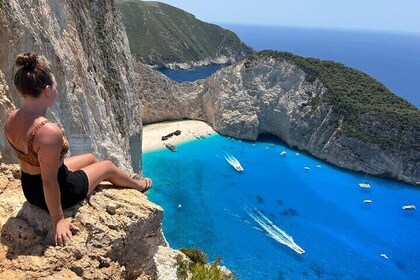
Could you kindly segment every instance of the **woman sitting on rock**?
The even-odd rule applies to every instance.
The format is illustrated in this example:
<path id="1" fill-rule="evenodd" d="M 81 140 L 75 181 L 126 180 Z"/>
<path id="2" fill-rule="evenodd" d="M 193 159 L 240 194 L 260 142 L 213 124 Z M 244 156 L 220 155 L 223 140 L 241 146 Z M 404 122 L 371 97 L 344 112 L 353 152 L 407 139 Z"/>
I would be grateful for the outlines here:
<path id="1" fill-rule="evenodd" d="M 24 106 L 11 112 L 6 122 L 6 136 L 10 144 L 16 151 L 21 166 L 21 181 L 24 194 L 28 202 L 49 211 L 55 234 L 55 243 L 64 246 L 72 237 L 71 229 L 78 229 L 70 222 L 64 219 L 62 208 L 71 207 L 86 198 L 102 180 L 106 180 L 117 186 L 129 187 L 144 192 L 150 188 L 153 182 L 148 178 L 138 180 L 135 175 L 129 176 L 109 161 L 100 161 L 92 154 L 86 154 L 65 158 L 69 148 L 68 143 L 59 127 L 45 117 L 48 108 L 52 106 L 57 96 L 57 85 L 52 71 L 40 57 L 33 53 L 25 53 L 18 56 L 15 63 L 20 67 L 14 77 L 14 83 L 17 89 L 24 99 Z"/>

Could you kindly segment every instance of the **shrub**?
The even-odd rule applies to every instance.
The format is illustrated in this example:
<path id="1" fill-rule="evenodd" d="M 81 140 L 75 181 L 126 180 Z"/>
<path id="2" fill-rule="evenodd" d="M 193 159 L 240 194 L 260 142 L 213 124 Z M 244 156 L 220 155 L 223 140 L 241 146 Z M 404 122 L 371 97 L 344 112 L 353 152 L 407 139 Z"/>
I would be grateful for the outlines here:
<path id="1" fill-rule="evenodd" d="M 203 264 L 207 263 L 207 255 L 202 251 L 198 249 L 194 248 L 180 248 L 180 251 L 184 253 L 193 263 L 194 264 Z"/>
<path id="2" fill-rule="evenodd" d="M 193 280 L 227 280 L 238 279 L 232 274 L 228 274 L 222 270 L 219 265 L 221 262 L 221 258 L 217 257 L 215 261 L 211 264 L 207 264 L 207 255 L 199 249 L 191 248 L 181 248 L 180 251 L 184 253 L 191 261 L 191 262 L 184 261 L 183 257 L 180 253 L 176 256 L 176 260 L 178 265 L 177 274 L 178 279 L 184 280 L 188 279 Z"/>

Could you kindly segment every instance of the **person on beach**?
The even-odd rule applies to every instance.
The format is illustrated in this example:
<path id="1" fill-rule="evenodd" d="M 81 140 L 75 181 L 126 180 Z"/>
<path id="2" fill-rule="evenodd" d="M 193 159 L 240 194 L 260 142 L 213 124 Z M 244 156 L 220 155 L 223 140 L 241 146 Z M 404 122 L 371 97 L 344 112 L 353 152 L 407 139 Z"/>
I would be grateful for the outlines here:
<path id="1" fill-rule="evenodd" d="M 69 148 L 68 143 L 59 127 L 45 117 L 48 108 L 52 106 L 57 96 L 57 86 L 54 75 L 43 59 L 34 53 L 25 53 L 17 56 L 16 63 L 19 68 L 14 77 L 14 83 L 17 90 L 24 98 L 24 105 L 19 109 L 12 111 L 9 115 L 5 125 L 6 138 L 16 152 L 21 168 L 21 181 L 23 192 L 27 201 L 32 204 L 44 209 L 49 212 L 54 230 L 54 237 L 56 245 L 64 246 L 72 237 L 72 230 L 78 230 L 76 226 L 64 218 L 62 209 L 70 207 L 85 199 L 101 181 L 106 180 L 117 186 L 133 188 L 145 193 L 152 185 L 150 178 L 138 179 L 136 174 L 129 176 L 110 161 L 100 161 L 92 154 L 86 154 L 65 158 Z"/>

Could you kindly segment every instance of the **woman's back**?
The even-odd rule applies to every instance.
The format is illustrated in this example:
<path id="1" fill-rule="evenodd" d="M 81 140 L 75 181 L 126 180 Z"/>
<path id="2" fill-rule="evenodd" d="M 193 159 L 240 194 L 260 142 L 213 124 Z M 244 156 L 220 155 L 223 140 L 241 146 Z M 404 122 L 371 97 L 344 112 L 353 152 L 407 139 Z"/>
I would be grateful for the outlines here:
<path id="1" fill-rule="evenodd" d="M 20 161 L 20 164 L 23 171 L 30 174 L 39 174 L 41 170 L 40 170 L 37 151 L 40 147 L 35 147 L 34 143 L 38 132 L 45 124 L 50 123 L 46 118 L 38 115 L 28 114 L 20 110 L 16 110 L 10 113 L 8 120 L 6 122 L 6 136 L 11 145 L 15 150 Z M 63 139 L 62 157 L 67 152 L 68 148 L 67 140 Z"/>

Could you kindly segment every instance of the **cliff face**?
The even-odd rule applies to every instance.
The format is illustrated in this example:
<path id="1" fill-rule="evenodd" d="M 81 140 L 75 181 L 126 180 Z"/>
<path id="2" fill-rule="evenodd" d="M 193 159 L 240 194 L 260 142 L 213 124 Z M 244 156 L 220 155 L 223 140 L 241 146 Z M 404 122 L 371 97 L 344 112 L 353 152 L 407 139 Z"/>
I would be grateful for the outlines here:
<path id="1" fill-rule="evenodd" d="M 237 35 L 230 31 L 213 24 L 206 23 L 199 20 L 193 15 L 175 7 L 159 2 L 155 2 L 135 0 L 117 0 L 117 5 L 123 16 L 132 55 L 142 62 L 157 67 L 165 67 L 171 69 L 187 69 L 192 67 L 213 64 L 223 64 L 232 63 L 254 52 L 251 48 L 242 43 Z"/>
<path id="2" fill-rule="evenodd" d="M 420 182 L 420 152 L 416 144 L 420 136 L 420 126 L 415 125 L 408 131 L 387 124 L 386 120 L 370 116 L 372 125 L 364 127 L 369 133 L 379 136 L 378 142 L 369 142 L 344 132 L 345 116 L 337 112 L 334 104 L 327 102 L 331 92 L 317 76 L 308 78 L 308 74 L 295 63 L 289 60 L 279 60 L 269 56 L 264 56 L 257 59 L 245 59 L 231 66 L 218 71 L 205 81 L 178 84 L 155 73 L 147 73 L 148 79 L 139 77 L 142 97 L 145 108 L 141 111 L 144 123 L 160 121 L 166 119 L 177 119 L 188 118 L 206 121 L 217 131 L 222 134 L 243 139 L 254 140 L 262 133 L 269 133 L 277 136 L 291 146 L 308 152 L 317 157 L 340 167 L 371 174 L 393 178 L 413 184 Z M 396 143 L 385 146 L 381 144 L 380 137 L 386 135 L 388 130 L 407 134 L 406 143 Z M 147 89 L 155 86 L 151 84 L 152 79 L 154 85 L 161 85 L 160 90 L 154 91 Z"/>
<path id="3" fill-rule="evenodd" d="M 127 170 L 140 171 L 141 141 L 141 130 L 140 101 L 135 90 L 135 75 L 125 31 L 112 0 L 82 1 L 10 0 L 2 1 L 3 5 L 0 9 L 0 128 L 0 242 L 0 279 L 176 279 L 177 266 L 175 256 L 180 253 L 169 248 L 161 231 L 161 226 L 163 210 L 137 191 L 103 187 L 97 191 L 85 202 L 65 211 L 65 216 L 76 222 L 81 230 L 70 244 L 64 248 L 52 247 L 52 230 L 48 213 L 26 202 L 20 187 L 18 167 L 5 164 L 17 162 L 14 152 L 8 144 L 4 134 L 4 122 L 9 112 L 22 104 L 22 99 L 13 87 L 12 78 L 15 71 L 14 62 L 18 53 L 32 51 L 43 55 L 49 60 L 58 85 L 58 98 L 47 117 L 62 126 L 70 143 L 70 152 L 74 155 L 93 151 L 100 158 L 107 158 Z"/>
<path id="4" fill-rule="evenodd" d="M 137 173 L 140 169 L 141 143 L 141 119 L 138 113 L 140 105 L 133 87 L 135 79 L 131 57 L 125 32 L 115 8 L 113 1 L 53 1 L 43 0 L 35 1 L 12 0 L 5 1 L 0 11 L 0 125 L 3 127 L 5 118 L 14 107 L 18 107 L 22 100 L 12 84 L 12 78 L 15 70 L 14 60 L 19 53 L 31 51 L 44 55 L 50 63 L 57 80 L 59 95 L 48 117 L 62 126 L 69 141 L 71 154 L 75 155 L 88 152 L 94 152 L 101 158 L 108 158 L 127 170 L 134 169 Z M 17 162 L 14 153 L 7 143 L 3 129 L 0 129 L 0 154 L 4 162 Z"/>

